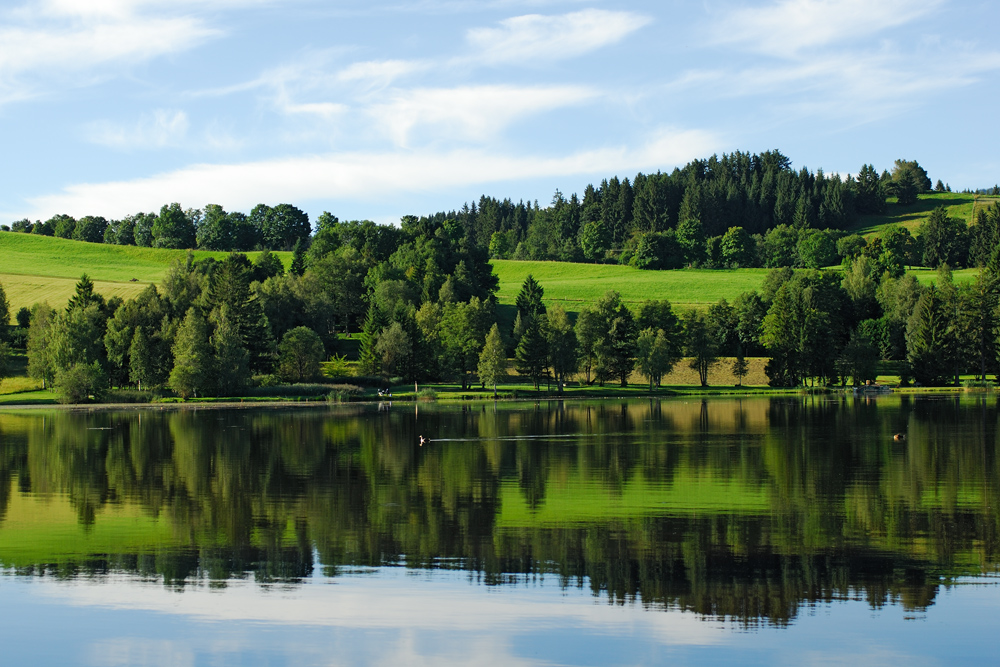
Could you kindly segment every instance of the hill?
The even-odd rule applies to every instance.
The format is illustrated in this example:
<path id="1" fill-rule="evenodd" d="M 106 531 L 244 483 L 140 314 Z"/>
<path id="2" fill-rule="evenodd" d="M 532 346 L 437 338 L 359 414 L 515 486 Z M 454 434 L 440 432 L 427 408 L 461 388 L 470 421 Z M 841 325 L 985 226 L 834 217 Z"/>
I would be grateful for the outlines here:
<path id="1" fill-rule="evenodd" d="M 117 295 L 126 298 L 134 296 L 148 285 L 162 280 L 172 263 L 186 256 L 187 251 L 89 243 L 58 238 L 11 232 L 0 232 L 0 279 L 10 302 L 12 315 L 21 307 L 44 301 L 55 307 L 65 304 L 73 292 L 75 284 L 82 274 L 86 273 L 94 280 L 97 291 L 107 296 Z M 226 252 L 194 251 L 195 259 L 210 257 L 220 259 L 226 256 Z M 286 266 L 291 262 L 291 253 L 277 252 Z M 252 259 L 260 253 L 247 253 Z"/>
<path id="2" fill-rule="evenodd" d="M 618 291 L 626 302 L 637 303 L 650 299 L 668 299 L 674 306 L 703 308 L 724 298 L 731 301 L 744 291 L 759 290 L 769 270 L 764 269 L 714 270 L 691 269 L 667 271 L 646 271 L 627 266 L 531 261 L 493 260 L 494 271 L 501 281 L 498 297 L 501 304 L 512 304 L 526 277 L 531 274 L 545 290 L 545 302 L 560 303 L 567 311 L 577 311 L 586 303 L 593 303 L 610 290 Z"/>
<path id="3" fill-rule="evenodd" d="M 1000 198 L 960 193 L 933 192 L 919 195 L 916 202 L 907 206 L 900 206 L 895 202 L 895 198 L 889 198 L 885 214 L 861 216 L 856 223 L 850 227 L 848 231 L 865 235 L 876 234 L 884 227 L 891 224 L 899 224 L 915 234 L 920 225 L 928 218 L 933 210 L 940 206 L 945 207 L 949 217 L 960 219 L 969 224 L 974 223 L 976 213 L 983 208 L 999 201 Z"/>

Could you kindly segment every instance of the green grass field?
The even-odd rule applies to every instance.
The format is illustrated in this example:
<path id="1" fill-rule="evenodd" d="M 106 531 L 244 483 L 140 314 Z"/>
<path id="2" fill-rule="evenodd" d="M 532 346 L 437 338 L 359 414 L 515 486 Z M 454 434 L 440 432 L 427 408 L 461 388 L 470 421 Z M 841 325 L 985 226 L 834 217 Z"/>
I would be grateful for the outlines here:
<path id="1" fill-rule="evenodd" d="M 618 291 L 626 302 L 635 304 L 651 299 L 668 299 L 674 306 L 703 308 L 724 298 L 731 301 L 744 292 L 760 289 L 768 270 L 764 269 L 645 271 L 626 266 L 504 260 L 493 260 L 494 271 L 500 279 L 499 299 L 501 304 L 512 304 L 526 277 L 531 274 L 545 290 L 545 301 L 550 304 L 559 303 L 568 311 L 578 311 L 583 305 L 594 302 L 610 290 Z"/>
<path id="2" fill-rule="evenodd" d="M 173 262 L 185 256 L 187 251 L 98 244 L 12 232 L 0 232 L 0 280 L 11 303 L 12 314 L 22 307 L 45 301 L 56 308 L 64 305 L 73 293 L 75 284 L 83 273 L 87 273 L 95 282 L 97 291 L 106 296 L 118 295 L 124 298 L 133 297 L 149 284 L 160 282 Z M 226 252 L 194 251 L 195 259 L 210 257 L 220 259 L 226 257 Z M 276 253 L 288 267 L 291 260 L 291 252 Z M 252 258 L 260 253 L 247 253 Z"/>
<path id="3" fill-rule="evenodd" d="M 900 206 L 895 203 L 895 199 L 890 199 L 884 215 L 863 216 L 848 231 L 865 235 L 876 234 L 883 227 L 890 224 L 898 224 L 908 229 L 911 233 L 915 233 L 923 221 L 927 219 L 936 207 L 945 206 L 948 215 L 971 224 L 975 221 L 975 214 L 982 209 L 1000 201 L 998 197 L 975 196 L 970 194 L 950 193 L 928 193 L 919 195 L 917 203 L 907 206 Z"/>

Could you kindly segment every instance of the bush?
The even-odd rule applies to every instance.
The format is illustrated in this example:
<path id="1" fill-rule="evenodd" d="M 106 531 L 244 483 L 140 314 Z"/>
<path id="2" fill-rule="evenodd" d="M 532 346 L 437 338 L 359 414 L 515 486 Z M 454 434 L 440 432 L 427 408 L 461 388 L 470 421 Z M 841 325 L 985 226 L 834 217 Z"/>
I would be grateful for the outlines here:
<path id="1" fill-rule="evenodd" d="M 317 378 L 321 375 L 320 364 L 326 355 L 321 338 L 315 332 L 307 327 L 297 327 L 285 333 L 279 346 L 279 372 L 282 378 L 291 382 L 300 382 Z"/>
<path id="2" fill-rule="evenodd" d="M 353 397 L 363 395 L 363 389 L 355 385 L 332 385 L 332 390 L 327 395 L 327 401 L 330 403 L 341 403 L 350 401 Z"/>
<path id="3" fill-rule="evenodd" d="M 59 402 L 67 404 L 75 404 L 84 403 L 91 399 L 95 402 L 101 401 L 107 390 L 107 377 L 97 361 L 90 365 L 77 364 L 56 373 L 55 386 L 59 394 Z"/>
<path id="4" fill-rule="evenodd" d="M 162 394 L 158 392 L 119 389 L 108 391 L 105 395 L 105 401 L 109 403 L 124 404 L 132 404 L 151 403 L 163 397 Z"/>
<path id="5" fill-rule="evenodd" d="M 298 383 L 294 384 L 262 386 L 246 390 L 245 395 L 249 397 L 318 397 L 326 395 L 331 389 L 333 385 L 313 383 Z"/>
<path id="6" fill-rule="evenodd" d="M 435 401 L 437 398 L 437 392 L 433 389 L 429 388 L 421 389 L 418 395 L 418 399 L 422 401 Z"/>

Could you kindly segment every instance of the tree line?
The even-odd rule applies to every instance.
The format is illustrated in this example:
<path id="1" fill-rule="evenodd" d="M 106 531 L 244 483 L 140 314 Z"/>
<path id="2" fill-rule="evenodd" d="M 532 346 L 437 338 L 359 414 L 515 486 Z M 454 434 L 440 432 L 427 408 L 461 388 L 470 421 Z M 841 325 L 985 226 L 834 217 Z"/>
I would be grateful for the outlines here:
<path id="1" fill-rule="evenodd" d="M 363 375 L 382 382 L 448 381 L 494 388 L 508 379 L 508 358 L 513 358 L 517 375 L 538 387 L 544 382 L 561 387 L 576 376 L 585 384 L 627 383 L 637 371 L 653 390 L 684 358 L 706 386 L 710 370 L 725 357 L 738 383 L 748 374 L 748 357 L 769 357 L 766 370 L 771 386 L 860 383 L 875 379 L 878 361 L 896 361 L 903 380 L 929 385 L 947 383 L 970 371 L 982 379 L 996 372 L 1000 313 L 1000 204 L 982 213 L 975 249 L 984 262 L 976 281 L 958 286 L 952 281 L 947 244 L 937 251 L 942 267 L 934 284 L 924 286 L 901 268 L 911 240 L 902 228 L 890 228 L 868 241 L 858 237 L 840 270 L 774 268 L 758 292 L 746 292 L 730 303 L 724 299 L 703 311 L 676 312 L 668 301 L 649 301 L 632 307 L 612 291 L 574 317 L 558 305 L 546 306 L 543 286 L 528 275 L 516 299 L 513 327 L 501 326 L 495 294 L 498 283 L 484 252 L 470 240 L 470 232 L 453 219 L 410 218 L 399 228 L 325 220 L 307 253 L 294 256 L 289 272 L 270 251 L 253 260 L 235 251 L 221 260 L 188 257 L 172 266 L 160 287 L 150 286 L 134 299 L 103 298 L 85 276 L 65 309 L 58 311 L 43 303 L 17 313 L 17 327 L 3 327 L 3 358 L 12 343 L 26 348 L 29 374 L 59 388 L 73 402 L 102 394 L 108 387 L 168 388 L 180 396 L 237 395 L 254 385 L 310 381 L 320 377 L 320 363 L 341 350 L 340 335 L 360 332 L 359 358 Z M 0 288 L 0 321 L 9 322 L 9 308 Z"/>
<path id="2" fill-rule="evenodd" d="M 549 206 L 488 197 L 456 210 L 424 216 L 436 222 L 456 220 L 476 246 L 492 258 L 623 263 L 646 269 L 667 269 L 688 266 L 715 268 L 735 267 L 828 266 L 844 258 L 838 247 L 844 229 L 860 215 L 883 213 L 889 196 L 906 205 L 915 201 L 918 193 L 932 190 L 931 180 L 917 161 L 897 160 L 891 172 L 864 164 L 856 176 L 826 176 L 822 170 L 792 169 L 790 160 L 777 150 L 758 154 L 738 152 L 694 161 L 669 173 L 638 174 L 632 179 L 614 177 L 586 186 L 582 199 L 556 192 Z M 140 212 L 115 221 L 93 214 L 77 219 L 61 213 L 45 221 L 19 220 L 8 227 L 12 231 L 117 245 L 227 251 L 288 250 L 304 253 L 313 239 L 309 215 L 291 204 L 257 205 L 247 214 L 212 204 L 196 210 L 176 203 L 162 206 L 158 214 Z M 316 233 L 340 221 L 327 211 L 316 220 Z M 371 221 L 352 221 L 354 228 L 374 227 Z M 933 190 L 951 191 L 939 179 Z"/>

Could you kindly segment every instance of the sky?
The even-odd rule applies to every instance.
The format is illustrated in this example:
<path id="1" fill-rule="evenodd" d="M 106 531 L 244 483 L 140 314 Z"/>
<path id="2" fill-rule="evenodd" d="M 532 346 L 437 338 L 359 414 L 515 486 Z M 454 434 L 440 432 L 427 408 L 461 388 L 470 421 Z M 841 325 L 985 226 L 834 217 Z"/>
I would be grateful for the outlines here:
<path id="1" fill-rule="evenodd" d="M 781 150 L 796 167 L 847 175 L 869 162 L 882 171 L 899 158 L 919 161 L 935 182 L 939 178 L 956 189 L 990 187 L 1000 180 L 998 101 L 1000 97 L 1000 47 L 995 38 L 1000 2 L 972 0 L 675 0 L 606 2 L 569 0 L 367 0 L 3 0 L 0 15 L 0 222 L 45 219 L 60 213 L 116 218 L 175 202 L 194 209 L 212 203 L 247 213 L 257 203 L 292 203 L 315 218 L 325 210 L 341 218 L 397 222 L 401 216 L 456 209 L 484 195 L 549 204 L 556 189 L 568 195 L 604 178 L 671 170 L 694 159 L 736 151 Z"/>

